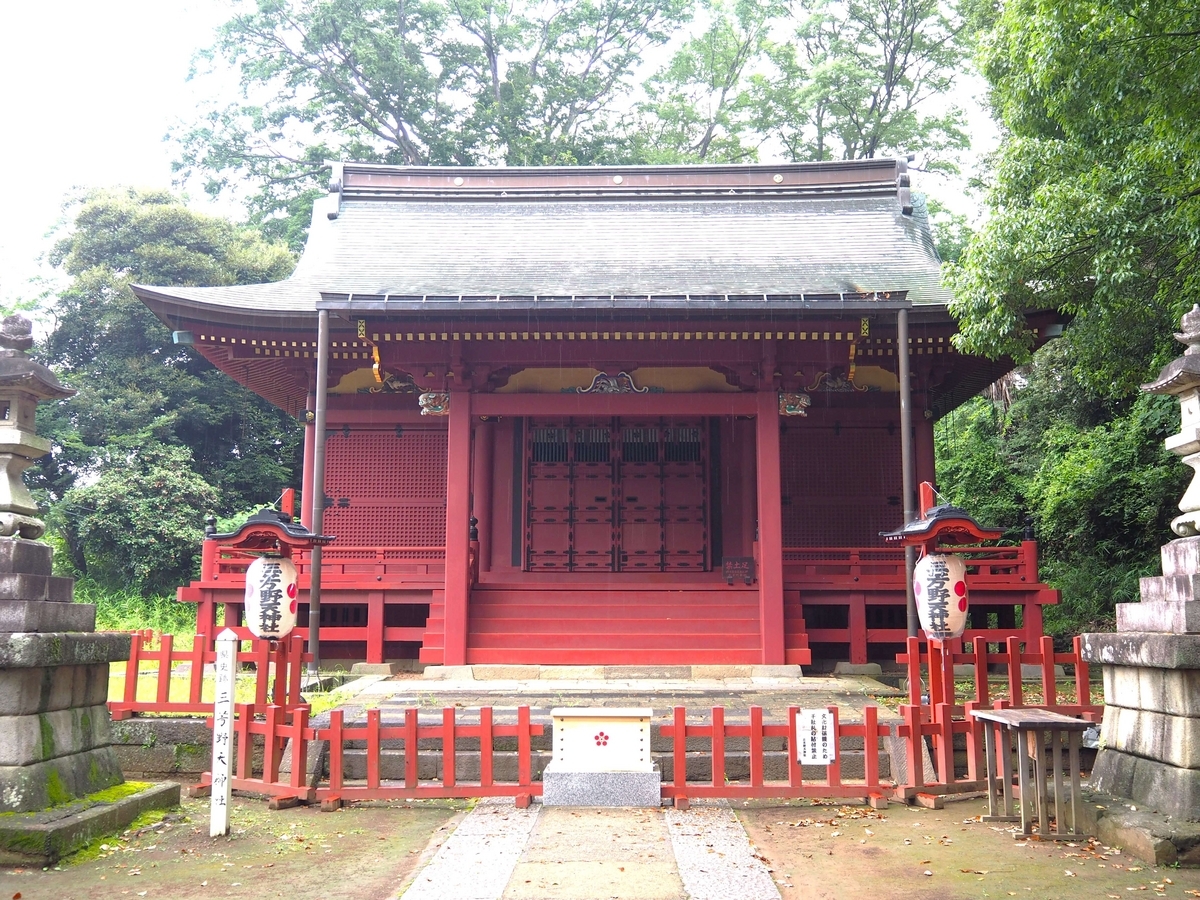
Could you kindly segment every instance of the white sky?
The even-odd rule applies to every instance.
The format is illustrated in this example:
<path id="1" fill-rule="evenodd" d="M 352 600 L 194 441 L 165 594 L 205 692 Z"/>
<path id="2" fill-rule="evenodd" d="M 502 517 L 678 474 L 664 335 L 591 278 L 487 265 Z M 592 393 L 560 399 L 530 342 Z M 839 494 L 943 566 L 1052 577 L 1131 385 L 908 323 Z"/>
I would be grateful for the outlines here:
<path id="1" fill-rule="evenodd" d="M 63 201 L 78 189 L 110 186 L 171 187 L 173 147 L 163 139 L 173 124 L 191 119 L 201 90 L 186 80 L 193 52 L 210 44 L 214 28 L 227 19 L 231 8 L 227 0 L 0 0 L 0 121 L 6 125 L 0 155 L 8 213 L 0 221 L 0 306 L 38 296 L 53 273 L 39 261 L 52 242 L 46 236 L 59 220 Z M 970 115 L 977 151 L 994 145 L 996 133 L 984 113 Z M 955 186 L 928 184 L 930 190 L 964 213 L 973 207 Z M 964 87 L 961 103 L 969 106 L 969 94 L 980 92 L 978 83 Z M 192 206 L 212 208 L 207 197 L 192 195 Z"/>
<path id="2" fill-rule="evenodd" d="M 8 212 L 0 221 L 0 305 L 37 295 L 41 289 L 28 281 L 39 273 L 38 260 L 49 244 L 45 236 L 59 218 L 63 199 L 75 188 L 123 185 L 170 187 L 172 150 L 163 139 L 169 127 L 193 108 L 192 88 L 186 79 L 193 51 L 210 43 L 213 29 L 228 17 L 229 6 L 221 0 L 0 0 L 0 118 L 6 133 L 0 144 L 0 163 Z"/>

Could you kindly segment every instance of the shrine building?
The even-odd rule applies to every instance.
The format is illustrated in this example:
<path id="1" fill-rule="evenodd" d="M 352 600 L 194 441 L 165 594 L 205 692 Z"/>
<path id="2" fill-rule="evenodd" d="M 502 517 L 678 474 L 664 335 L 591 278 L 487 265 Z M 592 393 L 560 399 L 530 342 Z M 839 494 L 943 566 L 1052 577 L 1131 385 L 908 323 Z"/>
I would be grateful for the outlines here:
<path id="1" fill-rule="evenodd" d="M 322 658 L 461 664 L 771 664 L 892 659 L 907 635 L 904 550 L 885 545 L 879 533 L 902 526 L 919 482 L 934 480 L 933 424 L 1010 367 L 959 352 L 927 220 L 913 208 L 905 160 L 878 159 L 835 163 L 714 166 L 463 168 L 337 164 L 328 194 L 317 201 L 305 251 L 291 277 L 278 283 L 211 287 L 134 287 L 135 293 L 174 333 L 229 376 L 306 422 L 301 521 L 313 525 L 315 496 L 322 496 L 320 531 L 337 538 L 320 552 L 319 632 Z M 978 551 L 970 567 L 971 627 L 991 640 L 1042 635 L 1041 606 L 1058 598 L 1038 577 L 1036 543 Z M 197 604 L 198 632 L 212 635 L 219 622 L 240 628 L 245 559 L 208 541 L 200 579 L 179 590 L 180 600 Z M 300 556 L 302 628 L 312 556 Z"/>

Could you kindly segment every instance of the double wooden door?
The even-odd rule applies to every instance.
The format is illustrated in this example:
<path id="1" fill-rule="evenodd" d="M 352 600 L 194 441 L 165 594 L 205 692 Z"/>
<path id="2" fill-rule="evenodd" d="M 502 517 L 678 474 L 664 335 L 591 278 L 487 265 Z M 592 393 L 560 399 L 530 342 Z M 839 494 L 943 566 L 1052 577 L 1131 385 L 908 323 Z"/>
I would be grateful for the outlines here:
<path id="1" fill-rule="evenodd" d="M 525 442 L 525 558 L 528 571 L 624 572 L 704 571 L 708 565 L 707 441 L 702 421 L 604 419 L 605 420 L 530 421 Z"/>

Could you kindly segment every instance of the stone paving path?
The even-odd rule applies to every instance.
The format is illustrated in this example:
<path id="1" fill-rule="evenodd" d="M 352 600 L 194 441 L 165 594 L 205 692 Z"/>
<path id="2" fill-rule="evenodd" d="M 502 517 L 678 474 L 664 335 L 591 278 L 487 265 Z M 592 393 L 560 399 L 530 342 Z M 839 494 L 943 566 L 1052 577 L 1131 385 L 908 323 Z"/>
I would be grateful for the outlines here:
<path id="1" fill-rule="evenodd" d="M 742 825 L 728 807 L 700 806 L 683 812 L 671 809 L 581 809 L 562 807 L 515 810 L 509 800 L 482 801 L 463 820 L 426 867 L 417 873 L 401 900 L 678 900 L 779 900 L 780 894 L 766 867 L 756 856 Z"/>

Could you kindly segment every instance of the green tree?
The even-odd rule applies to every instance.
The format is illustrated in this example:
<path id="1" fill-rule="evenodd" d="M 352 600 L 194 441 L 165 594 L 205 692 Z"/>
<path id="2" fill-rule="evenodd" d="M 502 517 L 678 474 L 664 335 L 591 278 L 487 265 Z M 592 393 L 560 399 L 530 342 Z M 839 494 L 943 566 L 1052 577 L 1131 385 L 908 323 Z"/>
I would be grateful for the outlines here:
<path id="1" fill-rule="evenodd" d="M 1138 577 L 1157 571 L 1159 546 L 1169 534 L 1169 524 L 1190 473 L 1162 444 L 1178 427 L 1178 406 L 1172 398 L 1146 395 L 1116 399 L 1093 389 L 1079 371 L 1078 360 L 1090 350 L 1078 348 L 1069 330 L 1066 338 L 1043 347 L 1014 381 L 1009 404 L 981 395 L 940 421 L 936 427 L 939 491 L 987 523 L 1007 527 L 1012 538 L 1026 514 L 1032 519 L 1042 558 L 1042 578 L 1063 592 L 1063 604 L 1047 611 L 1047 629 L 1064 636 L 1113 626 L 1114 604 L 1138 599 Z"/>
<path id="2" fill-rule="evenodd" d="M 1194 100 L 1200 72 L 1196 43 L 1200 30 L 1200 8 L 1193 4 L 1063 0 L 1016 0 L 1005 5 L 981 43 L 983 70 L 991 87 L 991 105 L 1004 134 L 987 179 L 989 218 L 948 275 L 962 325 L 961 346 L 970 351 L 1028 358 L 1033 338 L 1022 315 L 1029 309 L 1056 309 L 1073 317 L 1078 372 L 1098 393 L 1127 396 L 1148 373 L 1176 352 L 1168 337 L 1182 313 L 1200 298 L 1197 251 L 1200 246 L 1200 127 Z"/>
<path id="3" fill-rule="evenodd" d="M 194 471 L 191 453 L 184 447 L 166 445 L 149 435 L 139 435 L 138 447 L 120 452 L 103 452 L 98 459 L 98 478 L 92 483 L 72 488 L 53 509 L 50 523 L 57 527 L 82 572 L 95 582 L 111 589 L 127 588 L 145 595 L 163 594 L 192 578 L 202 533 L 201 512 L 221 506 L 220 493 Z"/>
<path id="4" fill-rule="evenodd" d="M 233 382 L 192 350 L 172 345 L 170 333 L 129 291 L 130 283 L 185 284 L 230 284 L 276 280 L 289 274 L 294 261 L 286 249 L 223 220 L 194 213 L 167 193 L 129 190 L 93 192 L 78 203 L 71 232 L 57 243 L 51 258 L 71 279 L 52 306 L 54 325 L 39 353 L 78 394 L 69 400 L 39 408 L 39 430 L 53 441 L 54 451 L 29 471 L 31 483 L 52 506 L 52 516 L 78 572 L 121 583 L 156 584 L 142 569 L 147 552 L 129 550 L 135 543 L 159 544 L 172 560 L 181 527 L 173 518 L 176 514 L 191 524 L 187 568 L 197 552 L 205 512 L 228 512 L 273 499 L 298 470 L 300 428 L 282 412 Z M 120 497 L 132 507 L 127 516 L 138 516 L 138 533 L 116 539 L 94 517 L 109 517 Z M 177 491 L 172 511 L 162 508 L 171 490 Z M 173 579 L 180 569 L 172 562 L 168 568 Z M 117 554 L 113 540 L 127 548 Z M 158 508 L 160 525 L 149 513 Z"/>
<path id="5" fill-rule="evenodd" d="M 956 154 L 969 145 L 961 109 L 946 101 L 958 77 L 967 66 L 970 32 L 953 3 L 921 0 L 802 0 L 800 22 L 789 39 L 768 45 L 771 69 L 755 78 L 758 109 L 757 127 L 764 136 L 782 143 L 791 159 L 805 161 L 870 158 L 902 150 L 922 154 L 929 170 L 956 170 Z"/>
<path id="6" fill-rule="evenodd" d="M 710 162 L 734 162 L 754 160 L 762 136 L 754 131 L 754 103 L 748 71 L 763 58 L 771 26 L 788 12 L 787 3 L 750 0 L 706 0 L 700 5 L 709 25 L 700 33 L 689 37 L 664 69 L 652 76 L 645 86 L 650 99 L 640 107 L 640 138 L 645 147 L 634 154 L 653 163 Z"/>
<path id="7" fill-rule="evenodd" d="M 181 135 L 181 169 L 204 174 L 209 192 L 219 192 L 235 181 L 254 186 L 249 208 L 258 222 L 296 239 L 295 217 L 280 214 L 304 207 L 325 173 L 324 160 L 337 158 L 408 164 L 483 164 L 534 165 L 603 162 L 612 158 L 612 133 L 635 69 L 646 50 L 664 43 L 689 13 L 686 0 L 553 0 L 543 3 L 489 0 L 246 0 L 203 57 L 214 67 L 230 64 L 239 68 L 245 99 L 207 111 L 202 121 Z"/>

